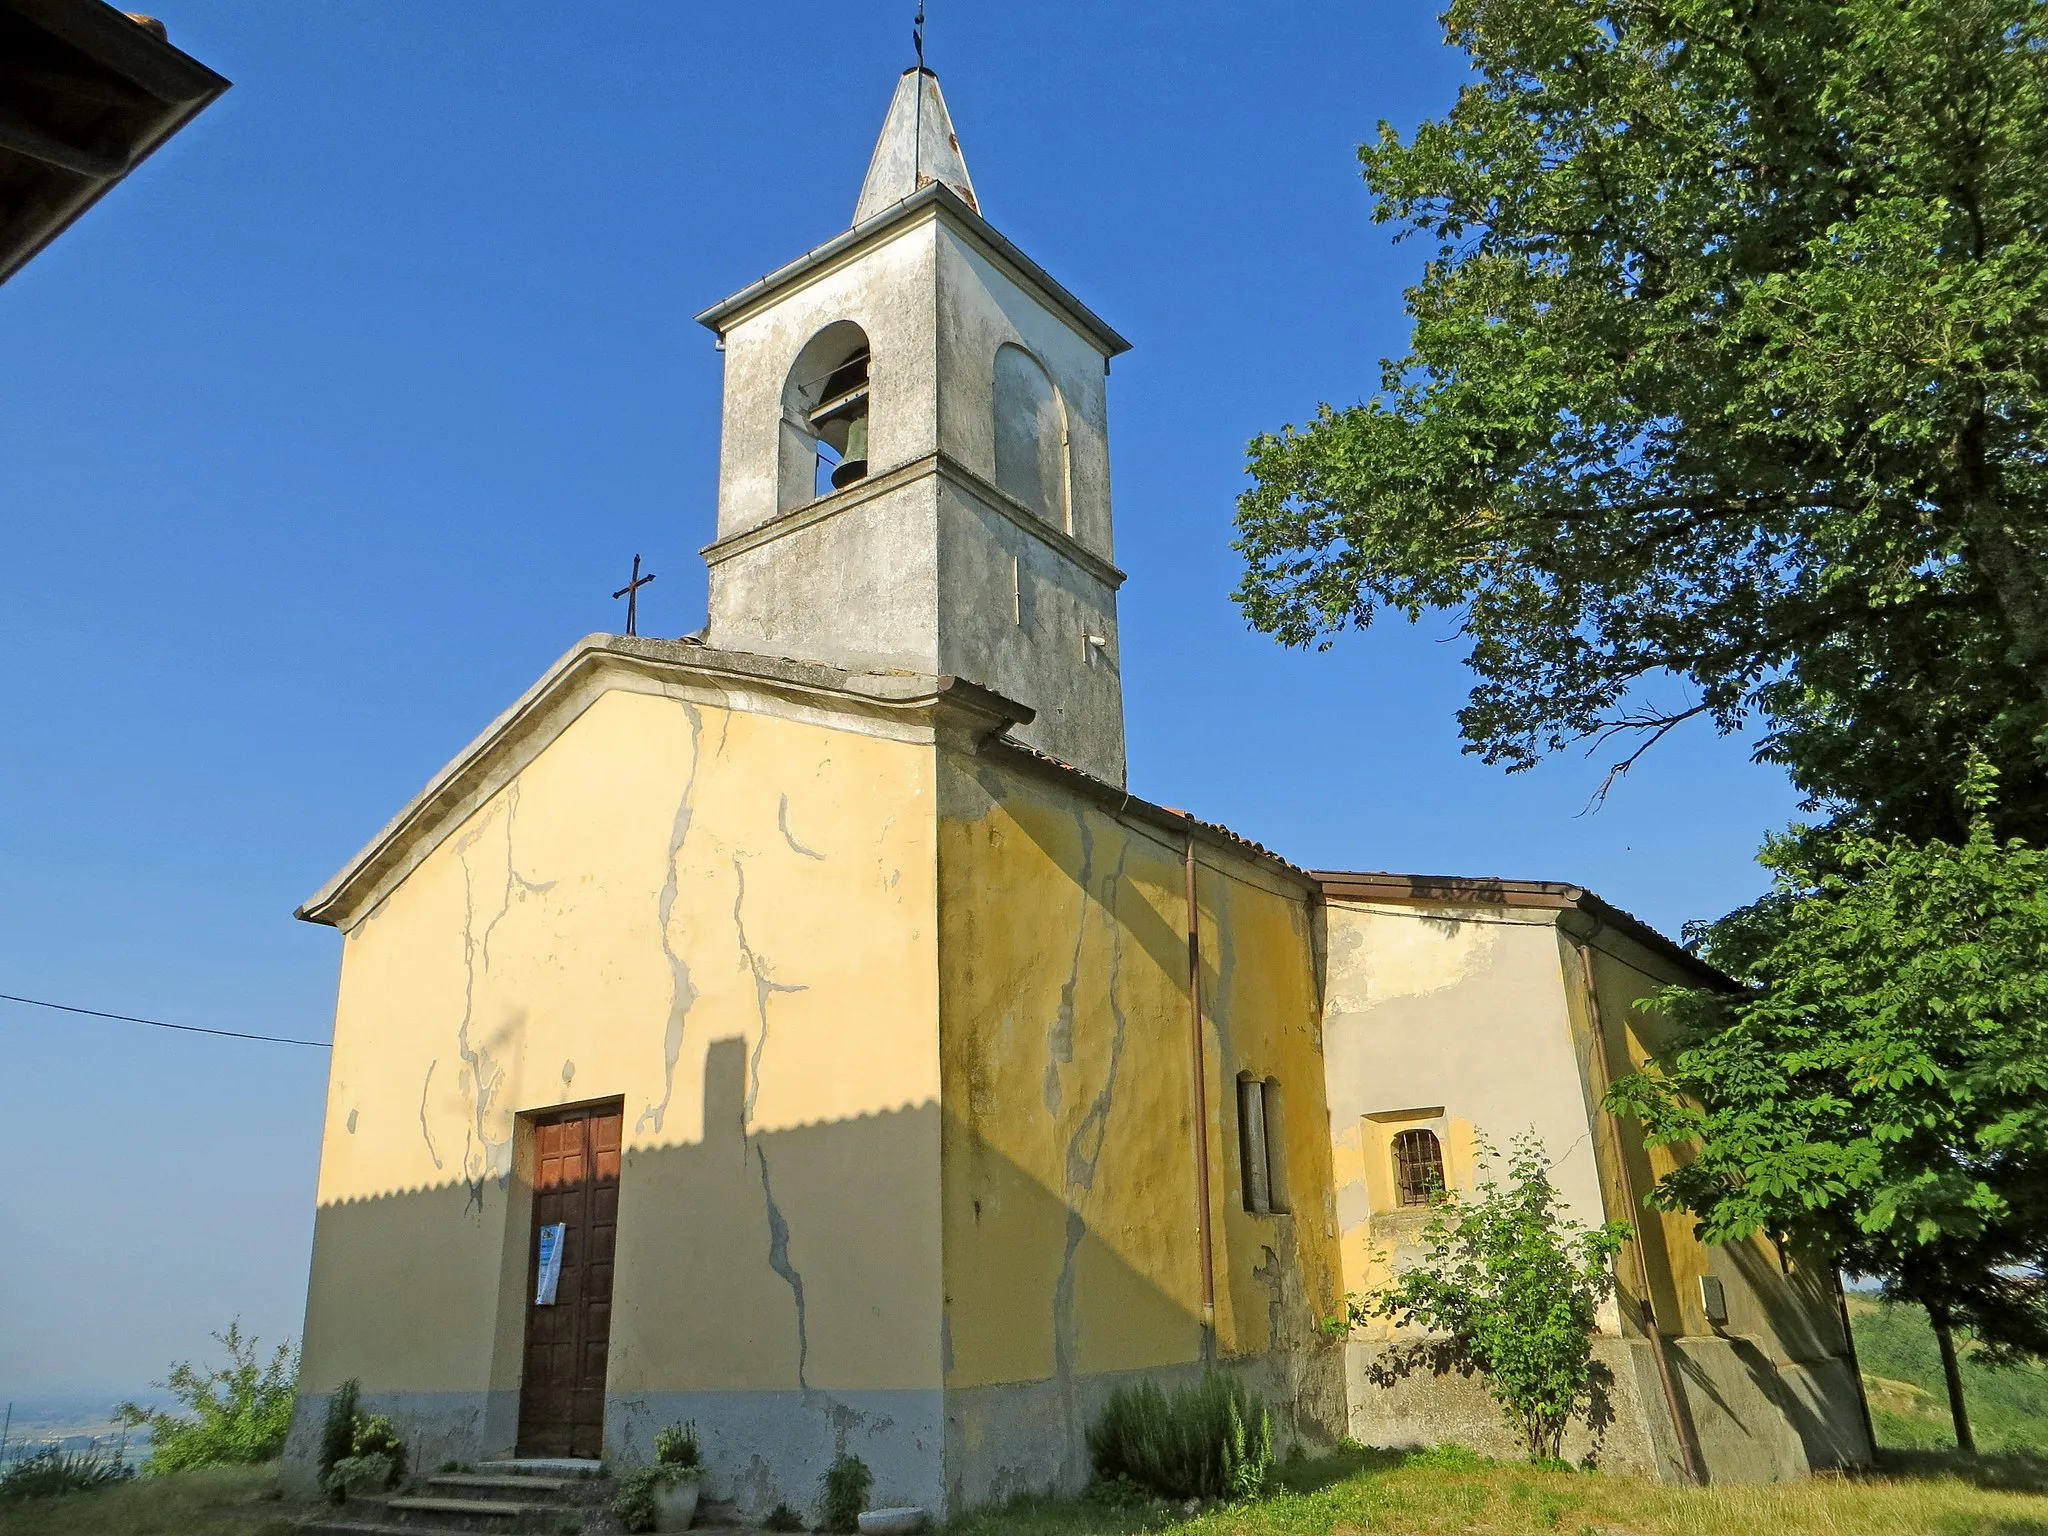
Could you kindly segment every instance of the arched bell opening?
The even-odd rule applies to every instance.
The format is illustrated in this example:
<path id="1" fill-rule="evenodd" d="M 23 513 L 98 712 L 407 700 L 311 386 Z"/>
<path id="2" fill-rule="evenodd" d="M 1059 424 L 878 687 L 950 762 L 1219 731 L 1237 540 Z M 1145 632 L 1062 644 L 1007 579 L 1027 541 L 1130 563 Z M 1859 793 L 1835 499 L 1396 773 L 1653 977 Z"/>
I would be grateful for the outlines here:
<path id="1" fill-rule="evenodd" d="M 805 345 L 792 366 L 783 393 L 781 460 L 777 508 L 784 511 L 857 482 L 868 474 L 871 348 L 865 331 L 852 321 L 837 321 L 821 330 Z"/>

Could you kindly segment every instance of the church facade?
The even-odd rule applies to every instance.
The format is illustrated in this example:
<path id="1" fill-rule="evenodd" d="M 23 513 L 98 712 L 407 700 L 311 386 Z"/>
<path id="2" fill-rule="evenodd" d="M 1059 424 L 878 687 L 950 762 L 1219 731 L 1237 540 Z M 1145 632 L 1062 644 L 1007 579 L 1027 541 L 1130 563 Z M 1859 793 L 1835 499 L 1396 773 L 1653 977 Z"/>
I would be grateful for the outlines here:
<path id="1" fill-rule="evenodd" d="M 1540 1126 L 1579 1218 L 1631 1217 L 1658 1165 L 1597 1107 L 1605 1079 L 1655 1043 L 1634 998 L 1699 967 L 1674 946 L 1573 888 L 1309 873 L 1217 826 L 1141 800 L 1126 787 L 1104 380 L 1122 339 L 982 218 L 934 76 L 902 77 L 850 230 L 705 313 L 726 356 L 720 492 L 707 630 L 681 642 L 599 634 L 576 645 L 299 912 L 344 936 L 292 1473 L 308 1479 L 326 1397 L 347 1379 L 406 1433 L 420 1467 L 507 1457 L 645 1460 L 662 1425 L 695 1421 L 713 1497 L 746 1514 L 809 1506 L 834 1455 L 858 1454 L 875 1473 L 874 1503 L 950 1511 L 1086 1478 L 1086 1425 L 1118 1383 L 1241 1371 L 1293 1440 L 1498 1441 L 1468 1380 L 1384 1380 L 1385 1339 L 1331 1337 L 1325 1324 L 1413 1238 L 1418 1168 L 1469 1185 L 1476 1137 Z M 1834 1279 L 1773 1252 L 1705 1250 L 1682 1222 L 1647 1219 L 1599 1344 L 1615 1384 L 1601 1459 L 1658 1476 L 1784 1476 L 1869 1455 Z"/>

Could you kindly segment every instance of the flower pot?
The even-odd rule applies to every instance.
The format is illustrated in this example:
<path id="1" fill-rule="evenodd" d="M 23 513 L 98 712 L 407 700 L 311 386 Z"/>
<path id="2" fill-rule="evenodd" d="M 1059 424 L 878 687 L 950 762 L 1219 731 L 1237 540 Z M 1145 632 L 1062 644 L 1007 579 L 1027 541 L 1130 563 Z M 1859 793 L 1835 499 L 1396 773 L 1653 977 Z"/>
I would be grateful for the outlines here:
<path id="1" fill-rule="evenodd" d="M 691 1526 L 699 1503 L 700 1479 L 693 1477 L 670 1484 L 657 1493 L 658 1518 L 656 1530 L 664 1532 L 688 1530 Z"/>

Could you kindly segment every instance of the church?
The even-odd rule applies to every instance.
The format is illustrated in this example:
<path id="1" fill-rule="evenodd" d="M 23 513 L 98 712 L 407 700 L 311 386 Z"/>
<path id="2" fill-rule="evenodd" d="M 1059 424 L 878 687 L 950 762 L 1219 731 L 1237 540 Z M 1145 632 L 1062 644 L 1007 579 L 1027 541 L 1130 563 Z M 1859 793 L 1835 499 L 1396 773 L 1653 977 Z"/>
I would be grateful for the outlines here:
<path id="1" fill-rule="evenodd" d="M 1599 1107 L 1606 1082 L 1660 1043 L 1637 999 L 1666 982 L 1727 983 L 1669 940 L 1574 885 L 1305 870 L 1213 823 L 1145 801 L 1126 782 L 1106 377 L 1125 340 L 984 218 L 935 76 L 918 67 L 899 81 L 849 229 L 701 314 L 724 354 L 721 466 L 706 629 L 682 641 L 596 634 L 574 645 L 298 911 L 343 938 L 291 1476 L 309 1486 L 326 1400 L 348 1379 L 406 1435 L 417 1468 L 514 1460 L 630 1466 L 670 1422 L 695 1422 L 711 1499 L 753 1518 L 782 1503 L 809 1512 L 834 1455 L 857 1454 L 874 1472 L 872 1503 L 949 1515 L 1017 1493 L 1085 1483 L 1087 1426 L 1118 1384 L 1232 1370 L 1272 1405 L 1282 1443 L 1465 1444 L 1512 1453 L 1501 1417 L 1469 1376 L 1389 1373 L 1388 1338 L 1328 1325 L 1416 1245 L 1432 1186 L 1471 1187 L 1482 1142 L 1538 1131 L 1576 1219 L 1637 1224 L 1597 1341 L 1607 1408 L 1568 1451 L 1664 1480 L 1784 1478 L 1869 1460 L 1868 1423 L 1835 1274 L 1762 1242 L 1709 1248 L 1640 1200 L 1670 1158 Z"/>

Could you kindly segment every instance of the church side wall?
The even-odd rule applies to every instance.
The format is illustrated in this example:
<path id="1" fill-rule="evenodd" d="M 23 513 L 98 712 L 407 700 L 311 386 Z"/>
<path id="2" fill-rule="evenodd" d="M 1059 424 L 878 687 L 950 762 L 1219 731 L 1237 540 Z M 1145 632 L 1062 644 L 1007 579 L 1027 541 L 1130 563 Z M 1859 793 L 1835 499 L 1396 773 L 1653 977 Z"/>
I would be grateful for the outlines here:
<path id="1" fill-rule="evenodd" d="M 1831 1270 L 1824 1262 L 1800 1264 L 1761 1236 L 1730 1244 L 1703 1244 L 1689 1214 L 1631 1210 L 1617 1186 L 1610 1197 L 1618 1215 L 1634 1224 L 1646 1247 L 1654 1314 L 1673 1345 L 1676 1387 L 1701 1463 L 1714 1481 L 1764 1481 L 1802 1476 L 1812 1469 L 1868 1464 L 1872 1454 Z M 1617 930 L 1603 928 L 1584 940 L 1559 934 L 1582 1052 L 1591 1050 L 1578 948 L 1587 945 L 1605 1049 L 1604 1080 L 1617 1078 L 1676 1041 L 1672 1021 L 1638 1005 L 1665 985 L 1696 984 L 1697 979 Z M 1602 1157 L 1612 1184 L 1619 1185 L 1619 1160 L 1625 1158 L 1629 1186 L 1638 1199 L 1678 1164 L 1683 1148 L 1646 1147 L 1638 1123 L 1596 1111 Z M 1729 1317 L 1720 1325 L 1707 1319 L 1700 1285 L 1704 1276 L 1721 1281 Z M 1641 1287 L 1626 1255 L 1621 1283 L 1632 1294 Z M 1588 1075 L 1589 1104 L 1598 1084 Z"/>
<path id="2" fill-rule="evenodd" d="M 1552 913 L 1496 907 L 1417 907 L 1333 901 L 1327 907 L 1329 974 L 1326 1007 L 1330 1124 L 1346 1290 L 1364 1296 L 1386 1285 L 1396 1267 L 1421 1256 L 1427 1211 L 1399 1206 L 1392 1143 L 1402 1131 L 1427 1131 L 1438 1137 L 1447 1185 L 1469 1190 L 1481 1174 L 1480 1137 L 1504 1152 L 1515 1137 L 1534 1130 L 1553 1159 L 1552 1173 L 1569 1217 L 1591 1227 L 1611 1214 L 1594 1153 Z M 1399 1338 L 1384 1323 L 1354 1330 L 1346 1349 L 1350 1433 L 1365 1444 L 1416 1445 L 1456 1442 L 1506 1456 L 1520 1453 L 1503 1417 L 1475 1379 L 1400 1366 Z M 1597 1438 L 1575 1430 L 1565 1449 L 1575 1459 L 1593 1450 L 1609 1469 L 1655 1476 L 1663 1446 L 1650 1407 L 1660 1402 L 1653 1364 L 1622 1335 L 1618 1311 L 1611 1303 L 1603 1309 L 1595 1352 L 1610 1374 L 1614 1422 Z"/>
<path id="3" fill-rule="evenodd" d="M 953 1511 L 1027 1490 L 1077 1487 L 1087 1476 L 1086 1428 L 1113 1387 L 1137 1378 L 1198 1376 L 1205 1360 L 1183 851 L 1173 832 L 1115 814 L 1114 802 L 991 751 L 941 757 L 940 873 L 948 1498 Z M 1322 1195 L 1329 1186 L 1309 893 L 1274 870 L 1200 843 L 1211 1217 L 1215 1233 L 1216 1355 L 1274 1404 L 1283 1435 L 1331 1438 L 1342 1431 L 1338 1358 L 1314 1327 L 1338 1300 L 1337 1258 Z M 1243 1210 L 1238 1179 L 1233 1081 L 1240 1069 L 1280 1081 L 1286 1098 L 1284 1161 L 1294 1214 L 1255 1216 Z"/>
<path id="4" fill-rule="evenodd" d="M 1592 936 L 1593 985 L 1607 1055 L 1596 1061 L 1577 944 L 1549 910 L 1331 902 L 1329 908 L 1328 1050 L 1332 1141 L 1347 1288 L 1368 1294 L 1420 1248 L 1426 1212 L 1398 1207 L 1391 1138 L 1406 1128 L 1437 1133 L 1450 1186 L 1469 1190 L 1478 1174 L 1477 1137 L 1501 1147 L 1530 1127 L 1544 1139 L 1568 1216 L 1587 1225 L 1618 1217 L 1639 1229 L 1654 1313 L 1666 1335 L 1683 1425 L 1673 1426 L 1650 1341 L 1634 1321 L 1641 1284 L 1633 1244 L 1617 1269 L 1625 1302 L 1605 1305 L 1593 1351 L 1606 1374 L 1608 1424 L 1599 1433 L 1577 1424 L 1565 1443 L 1569 1458 L 1595 1454 L 1602 1467 L 1668 1479 L 1679 1476 L 1681 1427 L 1712 1481 L 1763 1481 L 1866 1460 L 1867 1447 L 1827 1270 L 1785 1264 L 1765 1241 L 1710 1248 L 1692 1236 L 1692 1218 L 1636 1210 L 1634 1203 L 1673 1163 L 1671 1150 L 1644 1148 L 1639 1128 L 1599 1108 L 1603 1087 L 1668 1040 L 1668 1025 L 1636 1004 L 1662 985 L 1694 979 L 1615 929 Z M 1395 1335 L 1384 1325 L 1354 1331 L 1348 1348 L 1349 1420 L 1353 1436 L 1372 1444 L 1462 1443 L 1498 1454 L 1519 1455 L 1519 1443 L 1475 1378 L 1393 1368 Z M 1731 1317 L 1718 1329 L 1705 1321 L 1698 1280 L 1706 1274 L 1723 1281 Z"/>
<path id="5" fill-rule="evenodd" d="M 360 1380 L 368 1407 L 394 1414 L 422 1466 L 510 1453 L 516 1434 L 528 1277 L 530 1112 L 621 1096 L 625 1136 L 605 1423 L 607 1457 L 642 1460 L 662 1424 L 694 1418 L 710 1469 L 707 1493 L 758 1514 L 781 1500 L 808 1509 L 832 1455 L 849 1449 L 874 1468 L 878 1501 L 934 1504 L 941 1494 L 940 1242 L 933 745 L 654 693 L 607 692 L 419 864 L 345 939 L 293 1467 L 304 1481 L 326 1396 L 346 1377 Z"/>

